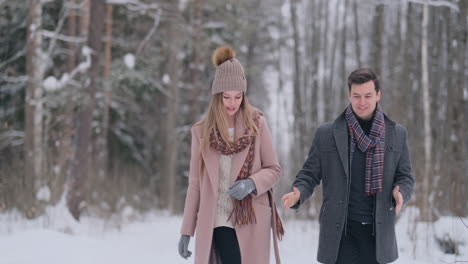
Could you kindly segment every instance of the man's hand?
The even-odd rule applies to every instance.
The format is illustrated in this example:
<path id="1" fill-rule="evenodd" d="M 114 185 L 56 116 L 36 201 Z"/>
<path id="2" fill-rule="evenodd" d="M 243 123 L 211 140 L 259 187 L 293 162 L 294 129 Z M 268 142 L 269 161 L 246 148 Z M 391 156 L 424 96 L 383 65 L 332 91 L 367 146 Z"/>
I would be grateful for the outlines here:
<path id="1" fill-rule="evenodd" d="M 287 209 L 295 205 L 300 199 L 300 191 L 295 187 L 293 187 L 293 192 L 290 192 L 284 195 L 281 199 L 283 202 L 284 200 L 284 208 Z"/>
<path id="2" fill-rule="evenodd" d="M 401 209 L 403 205 L 404 200 L 402 195 L 399 191 L 399 187 L 398 185 L 394 187 L 393 191 L 393 195 L 395 202 L 396 200 L 395 212 L 398 213 Z"/>

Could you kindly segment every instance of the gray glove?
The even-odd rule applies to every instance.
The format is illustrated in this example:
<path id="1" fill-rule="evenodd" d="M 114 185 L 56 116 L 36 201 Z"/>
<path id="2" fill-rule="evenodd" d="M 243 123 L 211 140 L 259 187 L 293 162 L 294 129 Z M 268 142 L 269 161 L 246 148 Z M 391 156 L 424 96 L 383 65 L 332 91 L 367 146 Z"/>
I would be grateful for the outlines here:
<path id="1" fill-rule="evenodd" d="M 253 192 L 256 193 L 256 187 L 254 182 L 252 179 L 248 178 L 249 179 L 240 180 L 236 182 L 229 188 L 228 193 L 229 195 L 238 200 L 242 200 L 243 199 L 248 195 Z"/>
<path id="2" fill-rule="evenodd" d="M 181 235 L 178 246 L 178 248 L 180 256 L 186 259 L 191 256 L 192 252 L 188 250 L 189 240 L 190 242 L 190 236 L 186 235 Z"/>

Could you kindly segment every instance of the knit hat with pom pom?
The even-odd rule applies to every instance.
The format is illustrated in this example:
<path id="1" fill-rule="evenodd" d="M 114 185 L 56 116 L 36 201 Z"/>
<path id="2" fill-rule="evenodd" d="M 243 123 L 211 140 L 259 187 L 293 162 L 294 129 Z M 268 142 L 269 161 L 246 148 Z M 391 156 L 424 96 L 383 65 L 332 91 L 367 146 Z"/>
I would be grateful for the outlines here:
<path id="1" fill-rule="evenodd" d="M 214 80 L 212 86 L 212 95 L 223 92 L 232 90 L 244 92 L 245 93 L 247 89 L 247 85 L 243 67 L 237 59 L 235 59 L 235 51 L 231 47 L 227 46 L 223 46 L 216 49 L 213 55 L 213 64 L 217 67 Z"/>

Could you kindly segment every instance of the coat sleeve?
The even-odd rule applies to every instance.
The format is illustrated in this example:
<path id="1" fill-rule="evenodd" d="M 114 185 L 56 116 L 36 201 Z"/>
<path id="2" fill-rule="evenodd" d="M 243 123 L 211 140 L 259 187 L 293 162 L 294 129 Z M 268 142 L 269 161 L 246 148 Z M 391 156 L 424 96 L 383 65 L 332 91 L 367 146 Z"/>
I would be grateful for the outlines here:
<path id="1" fill-rule="evenodd" d="M 261 117 L 260 128 L 260 133 L 258 139 L 260 141 L 259 148 L 260 152 L 261 166 L 263 168 L 249 177 L 254 181 L 256 188 L 256 195 L 260 195 L 266 192 L 270 189 L 279 181 L 281 174 L 281 168 L 278 161 L 276 153 L 273 146 L 272 139 L 268 125 L 265 118 Z"/>
<path id="2" fill-rule="evenodd" d="M 321 178 L 322 178 L 320 162 L 319 146 L 318 145 L 320 141 L 320 127 L 316 133 L 306 161 L 305 162 L 302 169 L 297 174 L 293 183 L 292 187 L 296 187 L 300 192 L 300 200 L 291 208 L 297 209 L 312 195 L 315 187 L 320 184 Z"/>
<path id="3" fill-rule="evenodd" d="M 404 205 L 408 202 L 411 197 L 413 189 L 414 181 L 412 174 L 412 169 L 407 138 L 407 132 L 405 128 L 401 128 L 401 133 L 403 140 L 403 145 L 401 155 L 396 168 L 393 186 L 394 187 L 398 185 L 400 188 L 400 193 L 402 194 L 404 201 Z"/>
<path id="4" fill-rule="evenodd" d="M 183 220 L 181 230 L 181 234 L 185 235 L 194 236 L 197 220 L 197 216 L 199 208 L 200 198 L 200 186 L 199 182 L 200 172 L 200 160 L 201 156 L 199 139 L 196 135 L 194 127 L 192 127 L 191 133 L 192 137 L 191 148 L 191 157 L 190 164 L 189 181 L 185 204 Z"/>

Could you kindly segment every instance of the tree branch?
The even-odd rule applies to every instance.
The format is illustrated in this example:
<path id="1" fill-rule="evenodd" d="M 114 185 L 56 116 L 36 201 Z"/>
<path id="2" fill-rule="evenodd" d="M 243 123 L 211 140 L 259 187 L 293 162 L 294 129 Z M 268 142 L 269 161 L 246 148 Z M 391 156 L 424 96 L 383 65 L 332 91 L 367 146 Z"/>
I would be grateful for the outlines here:
<path id="1" fill-rule="evenodd" d="M 153 16 L 154 18 L 154 22 L 153 26 L 140 44 L 137 49 L 136 54 L 138 55 L 149 40 L 156 30 L 160 22 L 161 11 L 159 10 L 155 11 L 158 12 Z"/>
<path id="2" fill-rule="evenodd" d="M 460 12 L 459 7 L 454 3 L 450 1 L 440 0 L 408 0 L 408 2 L 410 2 L 420 4 L 427 4 L 431 6 L 442 6 L 451 8 L 453 11 Z"/>
<path id="3" fill-rule="evenodd" d="M 459 217 L 463 225 L 467 228 L 468 228 L 468 225 L 464 223 L 463 219 L 460 217 Z"/>
<path id="4" fill-rule="evenodd" d="M 16 76 L 9 76 L 1 74 L 0 75 L 0 79 L 6 82 L 11 83 L 25 83 L 30 78 L 26 75 Z"/>
<path id="5" fill-rule="evenodd" d="M 48 37 L 48 38 L 61 40 L 67 42 L 82 43 L 86 42 L 86 38 L 82 37 L 73 37 L 60 34 L 58 34 L 55 32 L 45 30 L 41 30 L 41 32 L 44 37 Z"/>
<path id="6" fill-rule="evenodd" d="M 155 3 L 153 4 L 148 4 L 144 3 L 139 0 L 107 0 L 106 3 L 108 4 L 112 4 L 125 5 L 129 10 L 134 11 L 143 11 L 145 12 L 151 10 L 156 10 L 160 9 L 160 5 Z"/>
<path id="7" fill-rule="evenodd" d="M 25 55 L 26 53 L 26 48 L 23 48 L 23 49 L 19 51 L 14 55 L 12 57 L 1 63 L 0 64 L 0 69 L 1 69 L 8 64 Z"/>

